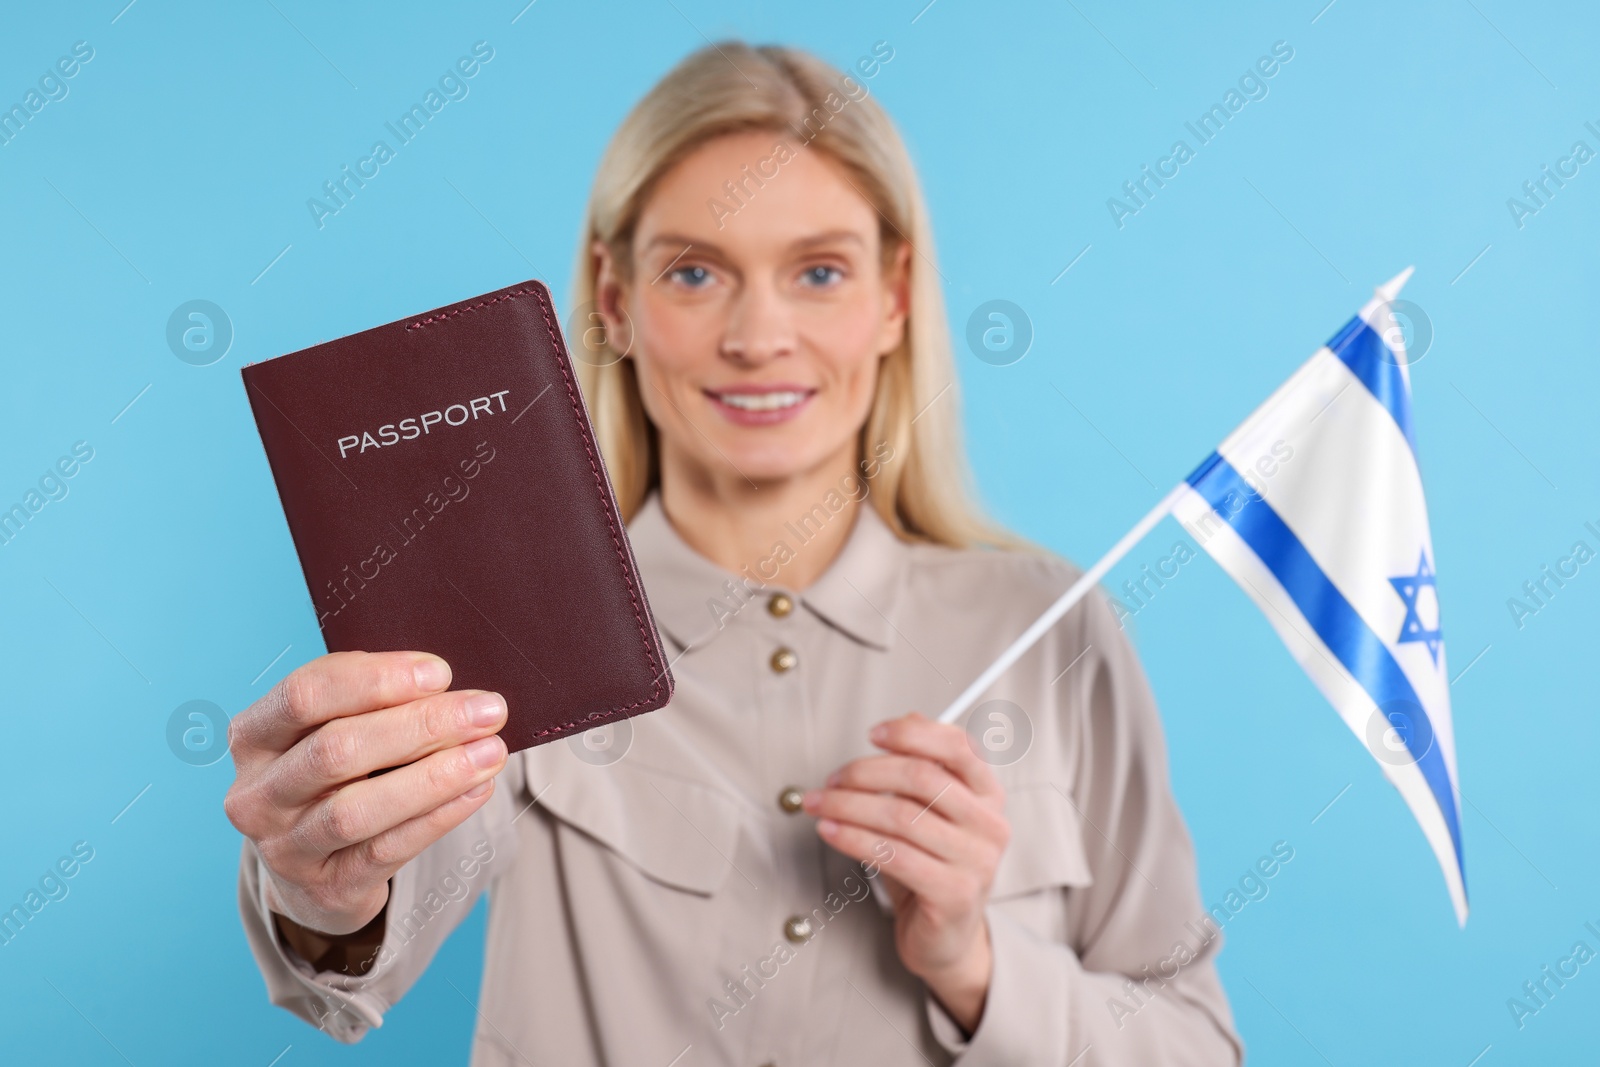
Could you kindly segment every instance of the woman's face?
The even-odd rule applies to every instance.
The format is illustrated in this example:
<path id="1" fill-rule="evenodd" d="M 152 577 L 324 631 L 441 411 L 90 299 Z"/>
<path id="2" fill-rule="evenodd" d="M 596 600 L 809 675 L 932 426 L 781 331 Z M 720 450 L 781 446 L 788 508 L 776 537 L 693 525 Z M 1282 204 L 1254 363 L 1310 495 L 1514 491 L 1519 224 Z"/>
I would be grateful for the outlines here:
<path id="1" fill-rule="evenodd" d="M 641 211 L 633 242 L 632 279 L 624 286 L 603 246 L 597 300 L 616 348 L 635 360 L 644 409 L 660 433 L 666 469 L 685 463 L 699 475 L 757 483 L 792 478 L 820 468 L 854 464 L 859 436 L 872 404 L 879 361 L 899 344 L 904 330 L 908 247 L 902 245 L 890 271 L 882 269 L 878 215 L 834 161 L 813 149 L 774 151 L 782 134 L 744 133 L 710 140 L 663 175 Z M 725 185 L 745 186 L 733 201 Z"/>

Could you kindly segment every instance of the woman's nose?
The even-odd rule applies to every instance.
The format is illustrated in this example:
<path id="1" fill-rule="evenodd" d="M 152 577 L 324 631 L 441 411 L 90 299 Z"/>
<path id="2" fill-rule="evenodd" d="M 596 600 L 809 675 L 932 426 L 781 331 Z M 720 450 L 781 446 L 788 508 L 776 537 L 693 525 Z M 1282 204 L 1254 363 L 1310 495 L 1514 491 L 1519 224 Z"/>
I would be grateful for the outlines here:
<path id="1" fill-rule="evenodd" d="M 721 353 L 725 358 L 748 365 L 757 366 L 794 353 L 796 342 L 792 310 L 771 285 L 745 285 L 732 303 L 721 345 Z"/>

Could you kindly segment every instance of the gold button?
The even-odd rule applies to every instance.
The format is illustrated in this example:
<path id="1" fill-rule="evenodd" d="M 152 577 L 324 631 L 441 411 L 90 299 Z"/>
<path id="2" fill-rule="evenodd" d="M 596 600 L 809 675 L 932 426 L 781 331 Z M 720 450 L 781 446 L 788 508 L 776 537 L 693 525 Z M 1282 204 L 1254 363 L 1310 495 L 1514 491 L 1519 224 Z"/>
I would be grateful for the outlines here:
<path id="1" fill-rule="evenodd" d="M 809 917 L 801 916 L 792 916 L 784 924 L 784 934 L 788 940 L 797 944 L 807 942 L 813 935 L 813 926 Z"/>
<path id="2" fill-rule="evenodd" d="M 769 599 L 767 607 L 769 612 L 772 616 L 780 618 L 788 616 L 793 610 L 793 600 L 788 596 L 782 593 L 776 593 Z"/>
<path id="3" fill-rule="evenodd" d="M 798 787 L 791 786 L 784 789 L 779 795 L 778 802 L 781 809 L 786 812 L 793 813 L 800 811 L 802 807 L 803 793 Z"/>
<path id="4" fill-rule="evenodd" d="M 799 662 L 795 652 L 787 648 L 779 648 L 771 657 L 770 664 L 773 671 L 777 673 L 785 673 L 795 668 Z"/>

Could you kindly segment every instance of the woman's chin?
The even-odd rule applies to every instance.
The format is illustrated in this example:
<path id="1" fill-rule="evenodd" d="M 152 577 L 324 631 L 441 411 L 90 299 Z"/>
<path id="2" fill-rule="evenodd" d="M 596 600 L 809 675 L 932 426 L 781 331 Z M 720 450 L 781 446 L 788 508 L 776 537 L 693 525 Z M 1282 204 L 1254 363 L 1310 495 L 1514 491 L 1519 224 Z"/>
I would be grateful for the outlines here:
<path id="1" fill-rule="evenodd" d="M 809 442 L 788 448 L 774 442 L 763 442 L 758 447 L 740 448 L 736 446 L 720 448 L 726 459 L 718 458 L 728 469 L 727 473 L 759 485 L 784 482 L 803 477 L 815 470 L 822 458 L 810 454 L 814 449 L 806 446 Z"/>

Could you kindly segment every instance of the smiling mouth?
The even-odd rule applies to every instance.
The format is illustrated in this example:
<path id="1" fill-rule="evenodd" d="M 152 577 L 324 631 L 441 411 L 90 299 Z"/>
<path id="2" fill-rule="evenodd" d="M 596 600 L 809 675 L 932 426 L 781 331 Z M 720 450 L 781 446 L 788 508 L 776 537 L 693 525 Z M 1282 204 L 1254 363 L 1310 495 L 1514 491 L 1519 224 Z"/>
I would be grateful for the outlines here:
<path id="1" fill-rule="evenodd" d="M 751 412 L 773 412 L 794 408 L 810 398 L 815 390 L 776 390 L 765 392 L 718 392 L 706 389 L 706 395 L 719 402 L 737 410 Z"/>

